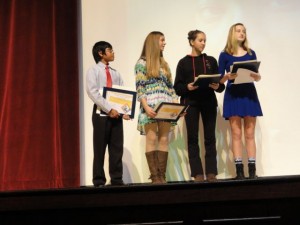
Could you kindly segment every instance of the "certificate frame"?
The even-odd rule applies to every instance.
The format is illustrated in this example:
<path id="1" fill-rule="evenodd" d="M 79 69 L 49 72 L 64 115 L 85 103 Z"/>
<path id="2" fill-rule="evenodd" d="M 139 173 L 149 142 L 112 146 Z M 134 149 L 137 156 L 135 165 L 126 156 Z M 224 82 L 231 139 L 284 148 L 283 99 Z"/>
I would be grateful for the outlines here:
<path id="1" fill-rule="evenodd" d="M 154 108 L 154 110 L 157 114 L 154 119 L 159 120 L 167 121 L 172 122 L 177 122 L 180 117 L 180 113 L 181 114 L 187 110 L 188 106 L 188 105 L 181 104 L 179 103 L 174 103 L 162 102 Z"/>
<path id="2" fill-rule="evenodd" d="M 221 74 L 202 74 L 198 75 L 195 79 L 194 83 L 191 85 L 195 86 L 204 87 L 209 87 L 209 84 L 214 83 L 219 83 L 219 82 L 221 78 Z"/>
<path id="3" fill-rule="evenodd" d="M 237 73 L 237 70 L 241 68 L 250 70 L 251 71 L 258 73 L 259 67 L 261 62 L 256 60 L 249 60 L 245 61 L 240 61 L 234 62 L 232 66 L 231 73 Z"/>
<path id="4" fill-rule="evenodd" d="M 136 100 L 136 92 L 134 91 L 125 90 L 116 88 L 103 87 L 103 96 L 110 105 L 122 115 L 128 114 L 131 119 L 133 119 L 135 114 Z"/>

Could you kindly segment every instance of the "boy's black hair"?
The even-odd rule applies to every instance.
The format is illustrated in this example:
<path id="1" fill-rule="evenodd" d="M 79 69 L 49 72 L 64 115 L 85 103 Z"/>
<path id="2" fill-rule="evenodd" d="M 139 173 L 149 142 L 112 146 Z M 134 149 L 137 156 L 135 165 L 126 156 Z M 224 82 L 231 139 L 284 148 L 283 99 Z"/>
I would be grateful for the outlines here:
<path id="1" fill-rule="evenodd" d="M 108 48 L 112 49 L 112 45 L 109 43 L 105 41 L 100 41 L 96 43 L 95 43 L 93 47 L 92 52 L 95 62 L 98 63 L 100 60 L 101 62 L 101 56 L 100 58 L 99 52 L 102 52 L 104 55 L 105 53 L 106 48 Z"/>

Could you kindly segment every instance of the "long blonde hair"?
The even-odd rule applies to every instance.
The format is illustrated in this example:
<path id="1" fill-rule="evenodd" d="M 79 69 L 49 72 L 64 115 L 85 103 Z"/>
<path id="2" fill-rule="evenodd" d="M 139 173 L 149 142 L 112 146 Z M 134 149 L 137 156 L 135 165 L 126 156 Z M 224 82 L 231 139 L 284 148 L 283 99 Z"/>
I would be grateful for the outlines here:
<path id="1" fill-rule="evenodd" d="M 159 77 L 160 71 L 161 68 L 166 75 L 169 80 L 171 80 L 171 73 L 167 62 L 164 60 L 162 52 L 160 49 L 159 45 L 159 41 L 160 37 L 165 35 L 161 32 L 157 31 L 152 31 L 154 32 L 149 33 L 144 42 L 143 49 L 140 58 L 142 58 L 146 60 L 146 75 L 148 78 L 153 77 Z"/>
<path id="2" fill-rule="evenodd" d="M 243 26 L 245 29 L 246 30 L 245 26 L 241 23 L 237 23 L 233 25 L 232 25 L 229 30 L 226 46 L 225 45 L 224 51 L 228 53 L 229 54 L 233 55 L 233 54 L 237 53 L 238 44 L 235 37 L 235 32 L 236 26 Z M 248 44 L 247 34 L 246 33 L 245 39 L 242 44 L 242 48 L 246 51 L 251 55 L 252 54 Z"/>

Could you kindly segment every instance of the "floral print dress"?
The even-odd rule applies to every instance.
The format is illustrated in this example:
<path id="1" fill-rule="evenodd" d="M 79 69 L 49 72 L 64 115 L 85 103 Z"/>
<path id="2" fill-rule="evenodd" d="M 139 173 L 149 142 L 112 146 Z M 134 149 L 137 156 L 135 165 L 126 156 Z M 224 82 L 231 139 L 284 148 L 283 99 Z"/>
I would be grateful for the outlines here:
<path id="1" fill-rule="evenodd" d="M 147 78 L 146 73 L 146 61 L 142 58 L 137 61 L 135 67 L 137 98 L 139 102 L 143 98 L 147 99 L 146 100 L 148 105 L 154 109 L 155 105 L 161 102 L 177 102 L 178 96 L 177 96 L 173 87 L 172 81 L 167 78 L 162 69 L 160 71 L 159 77 L 155 78 Z M 137 129 L 142 133 L 140 134 L 145 134 L 144 126 L 147 124 L 156 122 L 156 120 L 148 117 L 144 109 L 140 103 L 140 110 L 138 118 L 138 124 Z M 173 127 L 177 123 L 172 123 Z"/>

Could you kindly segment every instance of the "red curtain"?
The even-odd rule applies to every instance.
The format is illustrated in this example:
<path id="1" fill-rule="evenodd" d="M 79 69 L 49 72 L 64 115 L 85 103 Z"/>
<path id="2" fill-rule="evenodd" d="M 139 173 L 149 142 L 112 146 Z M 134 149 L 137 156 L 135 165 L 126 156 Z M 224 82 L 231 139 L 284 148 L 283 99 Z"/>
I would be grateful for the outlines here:
<path id="1" fill-rule="evenodd" d="M 78 0 L 0 0 L 0 190 L 16 190 L 73 187 L 79 187 L 79 101 L 78 36 Z"/>

